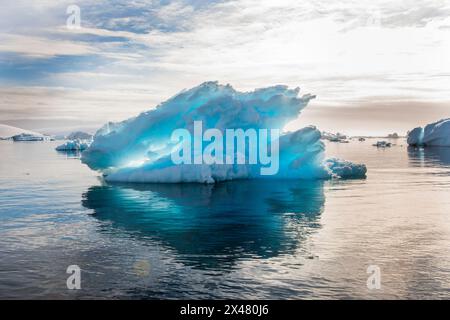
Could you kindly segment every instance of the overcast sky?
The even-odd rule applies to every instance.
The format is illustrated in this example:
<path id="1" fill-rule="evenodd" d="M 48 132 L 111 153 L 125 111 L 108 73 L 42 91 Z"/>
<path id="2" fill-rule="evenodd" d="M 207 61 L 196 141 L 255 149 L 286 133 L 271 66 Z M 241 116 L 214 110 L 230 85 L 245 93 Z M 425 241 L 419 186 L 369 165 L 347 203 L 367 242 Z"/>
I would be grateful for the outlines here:
<path id="1" fill-rule="evenodd" d="M 49 132 L 56 132 L 78 127 L 94 128 L 108 121 L 119 121 L 147 110 L 181 90 L 211 80 L 230 84 L 240 91 L 279 84 L 300 87 L 303 92 L 317 95 L 297 121 L 292 122 L 289 128 L 313 124 L 324 130 L 345 132 L 351 134 L 383 134 L 395 131 L 402 133 L 413 127 L 450 116 L 450 1 L 375 1 L 371 0 L 347 1 L 249 0 L 227 1 L 152 1 L 148 0 L 118 1 L 95 0 L 63 1 L 0 0 L 0 123 Z M 67 6 L 76 4 L 81 10 L 81 29 L 70 29 L 66 27 Z"/>

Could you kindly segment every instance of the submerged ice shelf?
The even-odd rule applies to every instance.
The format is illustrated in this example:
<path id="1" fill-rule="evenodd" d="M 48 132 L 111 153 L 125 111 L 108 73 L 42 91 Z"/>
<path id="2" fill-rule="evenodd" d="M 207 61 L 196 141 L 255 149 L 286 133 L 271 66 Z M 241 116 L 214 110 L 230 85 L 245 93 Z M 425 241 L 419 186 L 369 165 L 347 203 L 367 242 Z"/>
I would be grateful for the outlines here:
<path id="1" fill-rule="evenodd" d="M 296 118 L 314 96 L 307 94 L 299 97 L 299 88 L 292 89 L 280 85 L 247 92 L 238 92 L 229 85 L 221 85 L 216 82 L 207 82 L 189 90 L 185 90 L 153 109 L 133 118 L 117 123 L 108 123 L 97 132 L 91 145 L 82 155 L 82 161 L 91 168 L 103 172 L 107 181 L 153 183 L 168 183 L 191 182 L 211 183 L 225 180 L 262 178 L 269 179 L 303 179 L 354 178 L 364 177 L 366 173 L 366 166 L 333 158 L 325 160 L 323 143 L 320 139 L 321 133 L 315 127 L 311 126 L 292 132 L 282 133 L 278 138 L 271 138 L 269 145 L 279 145 L 277 173 L 272 175 L 261 175 L 262 164 L 248 163 L 174 164 L 172 157 L 174 152 L 179 152 L 180 144 L 173 141 L 171 137 L 174 130 L 182 128 L 194 133 L 194 123 L 201 122 L 204 130 L 216 129 L 224 133 L 227 129 L 258 130 L 280 130 L 290 121 Z M 252 145 L 246 144 L 245 154 L 250 154 Z"/>

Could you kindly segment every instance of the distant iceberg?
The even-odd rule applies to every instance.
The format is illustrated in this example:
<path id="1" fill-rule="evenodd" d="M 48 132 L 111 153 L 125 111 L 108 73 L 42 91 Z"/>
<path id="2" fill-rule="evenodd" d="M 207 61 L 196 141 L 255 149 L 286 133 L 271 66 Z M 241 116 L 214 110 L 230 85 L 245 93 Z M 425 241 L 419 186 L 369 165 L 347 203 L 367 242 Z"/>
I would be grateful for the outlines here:
<path id="1" fill-rule="evenodd" d="M 327 140 L 333 142 L 348 142 L 347 137 L 347 136 L 340 133 L 339 132 L 337 133 L 336 134 L 323 131 L 322 134 L 322 139 Z"/>
<path id="2" fill-rule="evenodd" d="M 314 96 L 307 94 L 299 97 L 299 88 L 291 89 L 282 85 L 259 89 L 249 92 L 238 92 L 229 85 L 221 85 L 216 82 L 207 82 L 189 90 L 185 90 L 153 109 L 133 118 L 117 123 L 108 123 L 97 132 L 91 145 L 82 153 L 82 161 L 92 169 L 103 171 L 106 181 L 153 183 L 170 183 L 191 182 L 210 183 L 238 179 L 272 178 L 279 179 L 305 179 L 354 178 L 364 177 L 366 173 L 366 166 L 336 159 L 325 159 L 324 148 L 320 131 L 311 126 L 293 132 L 283 133 L 278 139 L 274 139 L 269 143 L 279 145 L 279 169 L 277 174 L 261 176 L 261 164 L 174 164 L 171 157 L 179 146 L 170 139 L 175 129 L 184 128 L 190 132 L 194 132 L 194 122 L 202 122 L 204 129 L 217 129 L 221 131 L 232 128 L 249 129 L 281 129 L 290 121 L 295 119 L 301 111 Z M 245 153 L 252 151 L 247 149 Z"/>
<path id="3" fill-rule="evenodd" d="M 44 136 L 40 135 L 31 134 L 25 133 L 21 133 L 21 134 L 13 136 L 12 139 L 12 140 L 16 142 L 23 141 L 44 141 Z"/>
<path id="4" fill-rule="evenodd" d="M 91 134 L 81 131 L 76 131 L 71 133 L 67 136 L 67 140 L 91 140 L 93 136 Z"/>
<path id="5" fill-rule="evenodd" d="M 424 128 L 420 127 L 415 128 L 408 133 L 407 143 L 412 146 L 442 146 L 446 147 L 450 146 L 450 119 L 444 119 L 437 122 L 429 124 Z"/>
<path id="6" fill-rule="evenodd" d="M 73 141 L 68 141 L 65 143 L 56 147 L 55 149 L 58 151 L 83 151 L 89 147 L 89 144 L 86 142 L 81 141 L 77 140 L 71 140 Z"/>
<path id="7" fill-rule="evenodd" d="M 41 138 L 43 138 L 38 140 L 41 141 L 45 138 L 42 134 L 28 130 L 23 129 L 16 127 L 0 124 L 0 140 L 12 139 L 14 136 L 18 136 L 25 135 L 37 137 Z M 25 139 L 28 136 L 24 136 Z"/>

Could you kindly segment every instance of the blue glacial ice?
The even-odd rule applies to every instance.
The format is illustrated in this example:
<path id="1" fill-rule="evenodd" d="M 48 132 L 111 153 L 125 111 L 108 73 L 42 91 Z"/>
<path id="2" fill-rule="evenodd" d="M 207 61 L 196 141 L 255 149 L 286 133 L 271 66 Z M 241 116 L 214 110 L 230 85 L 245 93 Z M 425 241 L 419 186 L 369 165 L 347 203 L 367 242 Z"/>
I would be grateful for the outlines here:
<path id="1" fill-rule="evenodd" d="M 281 85 L 260 89 L 249 92 L 239 92 L 229 85 L 221 85 L 216 82 L 206 82 L 196 87 L 183 91 L 149 111 L 142 113 L 136 117 L 117 123 L 107 123 L 95 135 L 91 146 L 82 153 L 82 161 L 92 169 L 102 171 L 107 181 L 150 183 L 170 183 L 191 182 L 210 183 L 238 179 L 318 179 L 341 178 L 365 178 L 366 166 L 332 158 L 326 160 L 320 131 L 311 126 L 292 132 L 282 133 L 277 140 L 279 147 L 279 169 L 275 175 L 261 175 L 262 164 L 203 164 L 174 164 L 171 154 L 179 149 L 179 145 L 171 140 L 172 131 L 181 128 L 194 132 L 194 121 L 201 121 L 205 130 L 215 128 L 223 132 L 227 129 L 281 129 L 290 121 L 295 119 L 314 96 L 308 94 L 299 96 L 299 88 L 291 89 Z"/>
<path id="2" fill-rule="evenodd" d="M 445 119 L 429 124 L 424 128 L 420 127 L 415 128 L 408 133 L 407 143 L 412 146 L 429 146 L 446 147 L 450 146 L 450 119 Z"/>

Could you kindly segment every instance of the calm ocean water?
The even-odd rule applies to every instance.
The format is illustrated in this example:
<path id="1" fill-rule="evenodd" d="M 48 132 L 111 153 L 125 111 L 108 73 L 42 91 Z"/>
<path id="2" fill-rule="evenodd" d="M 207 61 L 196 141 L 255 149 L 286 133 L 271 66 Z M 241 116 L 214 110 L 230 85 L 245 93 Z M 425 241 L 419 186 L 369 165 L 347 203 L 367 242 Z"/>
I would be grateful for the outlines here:
<path id="1" fill-rule="evenodd" d="M 393 148 L 379 149 L 371 146 L 372 140 L 347 144 L 327 143 L 327 154 L 366 164 L 368 168 L 367 180 L 305 182 L 301 181 L 264 182 L 260 181 L 241 181 L 210 185 L 110 185 L 103 182 L 97 173 L 82 165 L 76 156 L 54 152 L 55 142 L 16 143 L 0 140 L 0 298 L 137 298 L 244 298 L 248 299 L 349 298 L 385 299 L 406 298 L 450 298 L 450 148 L 420 150 L 408 148 L 401 138 Z M 68 265 L 78 265 L 81 269 L 81 290 L 68 290 L 66 285 Z M 367 289 L 367 267 L 377 265 L 381 271 L 381 289 Z"/>

